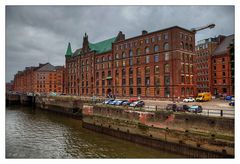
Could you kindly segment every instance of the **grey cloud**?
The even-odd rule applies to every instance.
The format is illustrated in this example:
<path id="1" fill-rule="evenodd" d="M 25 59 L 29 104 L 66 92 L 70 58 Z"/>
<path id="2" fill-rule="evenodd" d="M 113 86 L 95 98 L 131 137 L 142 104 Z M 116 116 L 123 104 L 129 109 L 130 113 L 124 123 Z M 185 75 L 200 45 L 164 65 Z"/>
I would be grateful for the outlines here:
<path id="1" fill-rule="evenodd" d="M 82 38 L 85 32 L 88 33 L 90 42 L 97 42 L 117 35 L 118 31 L 123 31 L 127 38 L 139 35 L 143 29 L 149 31 L 154 31 L 171 26 L 178 25 L 188 29 L 205 25 L 212 22 L 216 24 L 215 28 L 211 30 L 207 30 L 197 33 L 196 40 L 198 40 L 222 34 L 228 35 L 234 33 L 234 6 L 6 6 L 6 81 L 13 79 L 13 75 L 19 70 L 23 69 L 27 66 L 36 65 L 41 62 L 50 62 L 55 65 L 64 65 L 65 61 L 64 53 L 65 54 L 68 42 L 71 42 L 73 50 L 82 46 Z"/>

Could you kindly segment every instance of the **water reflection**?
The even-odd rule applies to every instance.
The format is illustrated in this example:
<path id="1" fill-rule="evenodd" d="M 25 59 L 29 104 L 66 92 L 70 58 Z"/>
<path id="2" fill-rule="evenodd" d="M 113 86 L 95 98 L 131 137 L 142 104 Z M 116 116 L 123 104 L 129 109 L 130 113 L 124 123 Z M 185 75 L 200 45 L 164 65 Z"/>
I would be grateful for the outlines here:
<path id="1" fill-rule="evenodd" d="M 126 141 L 114 138 L 113 137 L 91 131 L 81 127 L 81 121 L 66 117 L 58 114 L 40 110 L 38 109 L 31 109 L 30 107 L 14 106 L 9 106 L 6 111 L 6 157 L 9 158 L 158 158 L 181 157 L 178 155 L 172 154 L 146 147 Z"/>

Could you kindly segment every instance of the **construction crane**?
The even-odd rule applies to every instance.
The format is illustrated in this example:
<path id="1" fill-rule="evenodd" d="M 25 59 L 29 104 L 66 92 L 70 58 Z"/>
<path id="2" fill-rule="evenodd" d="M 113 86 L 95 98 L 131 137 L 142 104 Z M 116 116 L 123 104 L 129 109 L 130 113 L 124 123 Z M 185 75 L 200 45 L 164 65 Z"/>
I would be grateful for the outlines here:
<path id="1" fill-rule="evenodd" d="M 211 29 L 215 27 L 215 24 L 208 24 L 208 25 L 196 28 L 192 28 L 191 31 L 195 33 L 198 31 L 203 30 L 209 28 Z"/>

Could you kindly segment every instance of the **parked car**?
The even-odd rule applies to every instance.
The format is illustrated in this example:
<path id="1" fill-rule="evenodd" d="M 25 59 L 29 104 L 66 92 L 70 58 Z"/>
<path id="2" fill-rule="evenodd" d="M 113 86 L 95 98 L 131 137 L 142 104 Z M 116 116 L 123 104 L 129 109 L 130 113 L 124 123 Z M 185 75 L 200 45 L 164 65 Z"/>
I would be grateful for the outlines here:
<path id="1" fill-rule="evenodd" d="M 196 105 L 191 106 L 188 110 L 189 112 L 200 113 L 202 112 L 202 106 Z"/>
<path id="2" fill-rule="evenodd" d="M 139 100 L 137 97 L 133 97 L 129 99 L 129 103 L 130 101 L 131 103 Z"/>
<path id="3" fill-rule="evenodd" d="M 195 102 L 195 99 L 191 97 L 190 97 L 183 99 L 183 102 Z"/>
<path id="4" fill-rule="evenodd" d="M 112 101 L 115 101 L 112 99 L 108 99 L 104 101 L 103 104 L 108 104 Z"/>
<path id="5" fill-rule="evenodd" d="M 124 100 L 124 103 L 123 101 L 121 105 L 123 106 L 127 106 L 131 104 L 132 103 L 126 100 Z"/>
<path id="6" fill-rule="evenodd" d="M 110 105 L 114 105 L 120 100 L 114 100 L 108 103 Z"/>
<path id="7" fill-rule="evenodd" d="M 114 104 L 120 106 L 124 101 L 125 100 L 116 100 L 118 101 Z"/>
<path id="8" fill-rule="evenodd" d="M 201 102 L 206 101 L 210 101 L 212 98 L 212 96 L 210 92 L 204 92 L 202 93 L 198 93 L 197 98 L 196 96 L 196 101 L 200 101 Z"/>
<path id="9" fill-rule="evenodd" d="M 191 108 L 187 105 L 183 104 L 184 105 L 178 105 L 176 109 L 177 112 L 184 112 L 189 110 L 187 109 Z"/>
<path id="10" fill-rule="evenodd" d="M 133 107 L 142 107 L 146 104 L 142 101 L 136 101 L 132 103 L 128 106 Z"/>
<path id="11" fill-rule="evenodd" d="M 232 96 L 227 96 L 226 95 L 225 100 L 232 100 L 232 97 L 234 100 L 234 97 Z"/>
<path id="12" fill-rule="evenodd" d="M 167 104 L 166 109 L 167 110 L 169 110 L 176 111 L 177 105 L 175 104 Z"/>
<path id="13" fill-rule="evenodd" d="M 231 106 L 235 106 L 235 101 L 232 101 L 228 104 Z"/>

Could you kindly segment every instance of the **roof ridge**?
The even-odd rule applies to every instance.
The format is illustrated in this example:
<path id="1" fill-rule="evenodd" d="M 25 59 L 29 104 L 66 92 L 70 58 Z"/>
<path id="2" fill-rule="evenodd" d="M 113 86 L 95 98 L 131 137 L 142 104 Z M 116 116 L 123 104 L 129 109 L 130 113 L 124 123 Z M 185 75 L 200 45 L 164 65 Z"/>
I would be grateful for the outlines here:
<path id="1" fill-rule="evenodd" d="M 108 41 L 114 39 L 116 39 L 116 37 L 112 37 L 112 38 L 107 39 L 94 43 L 89 42 L 89 44 L 96 44 Z"/>

